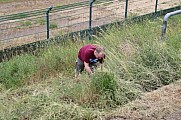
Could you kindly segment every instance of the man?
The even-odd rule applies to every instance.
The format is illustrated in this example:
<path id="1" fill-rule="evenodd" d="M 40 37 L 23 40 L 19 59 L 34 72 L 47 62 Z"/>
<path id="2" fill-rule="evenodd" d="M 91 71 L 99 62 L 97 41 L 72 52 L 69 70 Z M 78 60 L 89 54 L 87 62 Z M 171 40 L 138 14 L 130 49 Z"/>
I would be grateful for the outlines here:
<path id="1" fill-rule="evenodd" d="M 104 61 L 105 57 L 105 53 L 104 53 L 105 51 L 103 47 L 97 45 L 90 44 L 83 46 L 79 51 L 77 60 L 76 61 L 75 72 L 75 76 L 76 78 L 79 74 L 80 73 L 85 69 L 89 76 L 90 75 L 93 73 L 94 67 L 96 68 L 97 67 L 97 63 L 101 63 L 101 65 Z"/>

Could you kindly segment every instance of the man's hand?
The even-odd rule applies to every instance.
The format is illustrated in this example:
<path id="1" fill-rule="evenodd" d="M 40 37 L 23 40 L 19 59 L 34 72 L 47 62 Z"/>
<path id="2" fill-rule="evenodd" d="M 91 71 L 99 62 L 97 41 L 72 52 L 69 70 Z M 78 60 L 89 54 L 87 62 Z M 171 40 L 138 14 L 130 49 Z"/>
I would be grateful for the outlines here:
<path id="1" fill-rule="evenodd" d="M 90 76 L 92 73 L 92 71 L 90 67 L 89 68 L 89 63 L 84 62 L 85 69 Z"/>

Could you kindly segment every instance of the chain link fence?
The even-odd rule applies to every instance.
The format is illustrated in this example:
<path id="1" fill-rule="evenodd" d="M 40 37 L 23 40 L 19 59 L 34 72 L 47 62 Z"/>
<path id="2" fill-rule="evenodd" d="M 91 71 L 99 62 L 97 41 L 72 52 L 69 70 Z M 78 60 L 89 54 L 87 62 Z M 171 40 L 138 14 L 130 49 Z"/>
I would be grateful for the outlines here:
<path id="1" fill-rule="evenodd" d="M 85 0 L 61 6 L 56 6 L 51 9 L 51 11 L 48 11 L 48 8 L 36 10 L 32 11 L 24 12 L 2 16 L 0 16 L 0 49 L 10 48 L 12 47 L 30 43 L 38 41 L 46 40 L 48 34 L 48 38 L 53 38 L 57 36 L 61 36 L 66 34 L 91 28 L 98 26 L 124 20 L 126 18 L 131 18 L 133 17 L 151 13 L 155 13 L 158 11 L 178 6 L 181 6 L 181 0 L 97 0 L 93 3 L 91 21 L 90 21 L 90 4 L 91 0 Z M 90 27 L 90 22 L 91 22 L 91 26 Z"/>

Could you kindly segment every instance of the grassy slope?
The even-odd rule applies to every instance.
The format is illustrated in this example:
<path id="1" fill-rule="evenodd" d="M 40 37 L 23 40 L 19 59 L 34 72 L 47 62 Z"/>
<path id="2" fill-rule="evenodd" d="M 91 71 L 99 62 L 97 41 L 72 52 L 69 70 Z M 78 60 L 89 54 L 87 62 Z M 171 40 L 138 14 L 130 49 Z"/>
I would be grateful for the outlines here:
<path id="1" fill-rule="evenodd" d="M 112 111 L 112 112 L 107 114 L 108 117 L 105 118 L 108 120 L 123 120 L 121 119 L 128 120 L 135 120 L 139 119 L 148 120 L 159 120 L 163 119 L 165 120 L 169 120 L 171 114 L 172 115 L 176 111 L 181 109 L 181 80 L 178 81 L 170 85 L 165 86 L 153 92 L 147 93 L 146 93 L 139 99 L 129 103 L 123 107 L 117 109 Z M 181 119 L 181 115 L 180 118 L 178 115 L 178 117 L 174 119 Z"/>
<path id="2" fill-rule="evenodd" d="M 149 107 L 153 105 L 151 100 L 155 100 L 148 96 L 153 93 L 150 93 L 139 100 L 140 95 L 146 91 L 151 91 L 157 88 L 170 83 L 176 80 L 180 79 L 180 58 L 181 60 L 180 40 L 181 36 L 179 31 L 180 25 L 180 17 L 174 17 L 169 22 L 167 30 L 167 40 L 161 43 L 160 39 L 162 19 L 158 19 L 153 21 L 148 20 L 144 23 L 131 24 L 118 28 L 110 28 L 108 33 L 103 33 L 103 38 L 98 38 L 93 41 L 89 41 L 83 42 L 79 40 L 51 47 L 35 57 L 30 55 L 20 56 L 7 62 L 1 63 L 0 65 L 1 69 L 0 79 L 1 77 L 0 92 L 0 119 L 6 120 L 13 119 L 71 119 L 100 119 L 107 115 L 106 118 L 111 118 L 108 116 L 116 116 L 117 114 L 121 114 L 127 118 L 130 114 L 133 120 L 141 116 L 146 119 L 154 119 L 163 117 L 161 113 L 166 114 L 159 106 L 156 113 L 154 109 Z M 78 50 L 81 46 L 90 42 L 102 44 L 106 47 L 107 58 L 106 59 L 104 68 L 104 72 L 113 73 L 115 77 L 114 78 L 118 84 L 114 93 L 114 101 L 111 97 L 109 91 L 104 91 L 105 93 L 96 92 L 92 83 L 97 84 L 91 81 L 100 80 L 104 79 L 100 77 L 96 77 L 90 81 L 86 74 L 83 74 L 79 83 L 75 83 L 73 76 L 73 68 L 77 53 Z M 176 94 L 179 92 L 180 82 L 178 83 L 173 90 Z M 136 98 L 138 99 L 134 102 L 127 105 L 124 109 L 121 106 Z M 139 101 L 145 101 L 146 106 L 139 104 Z M 173 107 L 168 106 L 171 112 Z M 177 103 L 171 103 L 174 107 Z M 165 95 L 160 93 L 155 96 L 163 95 Z M 108 79 L 110 76 L 103 76 Z M 129 110 L 126 115 L 125 110 Z M 162 104 L 166 104 L 166 102 L 162 102 Z M 153 114 L 158 117 L 151 116 Z M 172 89 L 173 84 L 169 89 Z M 158 101 L 158 106 L 161 105 Z M 164 87 L 163 90 L 167 90 Z M 166 97 L 163 101 L 167 99 Z"/>

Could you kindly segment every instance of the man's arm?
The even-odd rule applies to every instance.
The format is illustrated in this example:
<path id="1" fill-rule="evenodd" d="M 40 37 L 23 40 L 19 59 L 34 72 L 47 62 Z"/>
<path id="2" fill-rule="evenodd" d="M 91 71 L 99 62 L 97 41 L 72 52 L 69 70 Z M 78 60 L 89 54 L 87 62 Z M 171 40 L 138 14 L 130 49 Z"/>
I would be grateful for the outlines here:
<path id="1" fill-rule="evenodd" d="M 85 69 L 89 75 L 92 74 L 92 71 L 90 67 L 89 68 L 89 63 L 84 62 Z"/>

